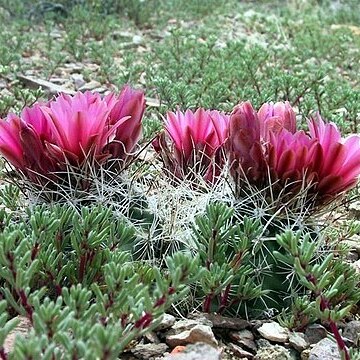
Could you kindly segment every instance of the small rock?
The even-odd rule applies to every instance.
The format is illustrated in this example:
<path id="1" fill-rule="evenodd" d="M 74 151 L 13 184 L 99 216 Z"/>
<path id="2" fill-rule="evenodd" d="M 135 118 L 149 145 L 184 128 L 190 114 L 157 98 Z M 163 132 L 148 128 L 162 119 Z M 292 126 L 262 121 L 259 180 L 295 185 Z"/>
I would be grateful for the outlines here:
<path id="1" fill-rule="evenodd" d="M 270 347 L 272 346 L 270 342 L 268 340 L 260 338 L 261 339 L 256 340 L 256 345 L 258 349 L 267 348 L 265 347 Z"/>
<path id="2" fill-rule="evenodd" d="M 199 324 L 205 325 L 211 327 L 212 327 L 212 323 L 210 321 L 203 317 L 198 317 L 196 320 L 192 319 L 186 319 L 177 321 L 172 327 L 173 333 L 177 333 L 181 331 L 188 330 Z"/>
<path id="3" fill-rule="evenodd" d="M 160 101 L 158 99 L 146 97 L 145 100 L 146 98 L 146 106 L 149 107 L 160 107 Z"/>
<path id="4" fill-rule="evenodd" d="M 346 259 L 351 262 L 352 262 L 352 263 L 357 261 L 358 259 L 359 261 L 359 254 L 355 251 L 348 251 L 350 252 L 346 255 Z"/>
<path id="5" fill-rule="evenodd" d="M 63 85 L 67 83 L 68 80 L 64 78 L 54 77 L 53 79 L 53 76 L 50 80 L 51 83 L 59 85 Z"/>
<path id="6" fill-rule="evenodd" d="M 255 357 L 254 356 L 254 360 L 293 360 L 293 359 L 290 353 L 287 349 L 282 346 L 276 345 L 272 345 L 270 346 L 259 349 Z"/>
<path id="7" fill-rule="evenodd" d="M 159 338 L 154 331 L 149 331 L 147 332 L 143 335 L 145 339 L 146 339 L 150 342 L 152 343 L 159 344 L 161 342 Z"/>
<path id="8" fill-rule="evenodd" d="M 156 329 L 154 330 L 159 331 L 170 328 L 174 325 L 176 320 L 175 317 L 169 314 L 164 314 L 164 315 L 160 323 L 156 328 Z"/>
<path id="9" fill-rule="evenodd" d="M 101 87 L 101 85 L 98 81 L 92 80 L 91 81 L 85 84 L 78 89 L 80 91 L 84 92 L 89 90 L 93 90 L 93 89 Z"/>
<path id="10" fill-rule="evenodd" d="M 91 72 L 95 72 L 98 71 L 98 70 L 100 66 L 98 64 L 94 63 L 87 63 L 86 66 L 86 70 Z"/>
<path id="11" fill-rule="evenodd" d="M 345 240 L 344 243 L 348 245 L 351 248 L 349 249 L 356 251 L 359 255 L 360 253 L 360 235 L 353 235 L 349 240 Z"/>
<path id="12" fill-rule="evenodd" d="M 250 326 L 249 322 L 243 319 L 237 318 L 231 318 L 219 315 L 213 314 L 204 314 L 204 317 L 212 323 L 214 328 L 223 328 L 227 329 L 240 330 L 245 329 L 245 328 Z"/>
<path id="13" fill-rule="evenodd" d="M 86 84 L 86 81 L 84 79 L 82 74 L 77 73 L 73 73 L 71 76 L 71 78 L 74 84 L 75 89 L 77 90 Z"/>
<path id="14" fill-rule="evenodd" d="M 150 344 L 139 344 L 135 346 L 135 347 L 131 349 L 131 353 L 133 353 L 137 358 L 142 359 L 149 359 L 149 358 L 162 355 L 167 351 L 168 347 L 167 345 L 163 343 L 158 344 L 154 344 L 148 343 Z"/>
<path id="15" fill-rule="evenodd" d="M 115 40 L 122 39 L 132 39 L 134 35 L 133 33 L 126 31 L 113 31 L 111 34 L 111 35 Z"/>
<path id="16" fill-rule="evenodd" d="M 4 80 L 0 79 L 0 89 L 8 88 L 7 87 L 7 82 Z"/>
<path id="17" fill-rule="evenodd" d="M 25 337 L 29 332 L 32 326 L 30 320 L 25 317 L 21 316 L 18 316 L 19 323 L 14 330 L 10 332 L 6 338 L 3 346 L 4 348 L 5 353 L 10 353 L 12 350 L 14 346 L 16 337 L 19 336 Z"/>
<path id="18" fill-rule="evenodd" d="M 102 94 L 106 92 L 107 90 L 106 88 L 102 87 L 99 87 L 95 88 L 90 91 L 95 92 Z"/>
<path id="19" fill-rule="evenodd" d="M 327 332 L 325 328 L 322 325 L 318 324 L 312 324 L 306 328 L 305 334 L 310 344 L 315 344 L 327 337 Z"/>
<path id="20" fill-rule="evenodd" d="M 58 30 L 57 29 L 53 29 L 50 33 L 49 35 L 54 39 L 61 39 L 63 37 L 62 33 Z"/>
<path id="21" fill-rule="evenodd" d="M 312 350 L 308 349 L 305 349 L 307 350 L 302 351 L 300 355 L 301 360 L 308 360 L 310 355 L 310 351 Z"/>
<path id="22" fill-rule="evenodd" d="M 248 330 L 244 329 L 244 330 L 237 331 L 233 331 L 229 333 L 229 337 L 241 345 L 251 350 L 256 351 L 256 345 L 254 341 L 254 336 L 252 332 Z"/>
<path id="23" fill-rule="evenodd" d="M 33 89 L 36 89 L 40 87 L 44 90 L 43 91 L 49 95 L 56 95 L 59 93 L 64 93 L 73 95 L 75 92 L 64 87 L 59 85 L 54 84 L 46 80 L 39 79 L 34 77 L 22 75 L 18 75 L 18 79 L 24 84 L 29 87 Z"/>
<path id="24" fill-rule="evenodd" d="M 253 359 L 254 357 L 255 356 L 251 353 L 234 344 L 230 343 L 229 342 L 228 347 L 232 353 L 236 356 L 240 358 Z"/>
<path id="25" fill-rule="evenodd" d="M 341 360 L 337 345 L 336 343 L 328 338 L 324 338 L 313 347 L 310 352 L 309 359 L 310 360 Z"/>
<path id="26" fill-rule="evenodd" d="M 357 273 L 360 273 L 360 260 L 358 260 L 354 262 L 350 265 L 353 267 L 354 267 Z"/>
<path id="27" fill-rule="evenodd" d="M 289 334 L 287 329 L 282 327 L 278 323 L 274 322 L 267 322 L 269 323 L 265 323 L 259 328 L 257 330 L 261 336 L 268 340 L 276 342 L 284 343 L 288 341 L 289 337 Z"/>
<path id="28" fill-rule="evenodd" d="M 355 219 L 360 220 L 360 201 L 355 201 L 349 206 L 349 210 L 350 214 Z"/>
<path id="29" fill-rule="evenodd" d="M 132 40 L 133 44 L 137 45 L 141 45 L 143 42 L 143 37 L 140 35 L 134 35 L 132 38 Z"/>
<path id="30" fill-rule="evenodd" d="M 304 350 L 310 346 L 310 345 L 307 339 L 306 338 L 305 334 L 298 332 L 291 332 L 289 336 L 289 342 L 293 348 L 300 352 Z"/>
<path id="31" fill-rule="evenodd" d="M 360 321 L 356 320 L 353 320 L 346 324 L 346 325 L 343 331 L 343 336 L 349 339 L 357 346 L 359 345 L 360 335 Z"/>
<path id="32" fill-rule="evenodd" d="M 206 325 L 198 324 L 190 329 L 173 335 L 166 335 L 166 342 L 170 347 L 174 347 L 180 345 L 193 344 L 197 342 L 202 342 L 208 344 L 212 346 L 217 346 L 218 343 L 212 331 L 211 327 Z"/>
<path id="33" fill-rule="evenodd" d="M 84 67 L 82 63 L 65 63 L 64 66 L 65 69 L 67 69 L 67 72 L 72 74 L 73 73 L 80 73 Z"/>
<path id="34" fill-rule="evenodd" d="M 175 354 L 177 356 L 169 355 L 163 359 L 165 360 L 217 360 L 221 360 L 221 351 L 215 349 L 211 346 L 201 343 L 196 344 L 187 346 L 181 353 Z"/>

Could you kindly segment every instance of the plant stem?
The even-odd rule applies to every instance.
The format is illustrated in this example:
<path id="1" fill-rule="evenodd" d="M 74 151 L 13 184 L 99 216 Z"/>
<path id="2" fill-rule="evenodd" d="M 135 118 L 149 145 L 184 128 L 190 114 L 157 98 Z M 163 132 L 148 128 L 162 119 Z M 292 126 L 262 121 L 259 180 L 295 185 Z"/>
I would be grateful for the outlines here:
<path id="1" fill-rule="evenodd" d="M 224 311 L 226 309 L 228 300 L 231 287 L 231 286 L 229 283 L 226 287 L 224 292 L 221 298 L 221 302 L 218 311 L 218 313 L 222 314 Z"/>
<path id="2" fill-rule="evenodd" d="M 338 328 L 336 324 L 333 320 L 329 320 L 329 325 L 330 329 L 334 336 L 337 343 L 337 345 L 340 351 L 344 354 L 345 360 L 350 360 L 350 356 L 348 350 L 344 341 L 342 337 L 339 332 Z M 320 306 L 321 310 L 324 310 L 329 308 L 329 307 L 325 298 L 321 295 L 321 299 Z"/>
<path id="3" fill-rule="evenodd" d="M 7 360 L 8 358 L 6 353 L 5 352 L 4 348 L 2 347 L 0 347 L 0 358 L 3 360 Z"/>

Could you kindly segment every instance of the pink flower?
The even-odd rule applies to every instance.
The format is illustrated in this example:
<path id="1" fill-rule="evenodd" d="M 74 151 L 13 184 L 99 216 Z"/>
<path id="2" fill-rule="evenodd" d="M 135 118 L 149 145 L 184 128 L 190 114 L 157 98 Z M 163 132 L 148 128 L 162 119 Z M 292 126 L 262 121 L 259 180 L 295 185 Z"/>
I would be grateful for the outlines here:
<path id="1" fill-rule="evenodd" d="M 114 158 L 119 158 L 124 159 L 134 151 L 136 145 L 140 139 L 142 127 L 141 123 L 145 108 L 145 97 L 142 91 L 132 89 L 132 88 L 126 85 L 123 88 L 119 96 L 112 93 L 106 96 L 105 101 L 110 109 L 109 121 L 111 125 L 113 125 L 120 121 L 121 122 L 117 126 L 115 137 L 111 144 L 108 146 L 108 150 Z"/>
<path id="2" fill-rule="evenodd" d="M 265 155 L 262 142 L 261 133 L 261 126 L 256 112 L 253 108 L 250 102 L 245 102 L 236 106 L 230 116 L 229 129 L 229 135 L 226 146 L 230 165 L 230 171 L 236 182 L 242 179 L 249 179 L 252 183 L 260 185 L 262 183 L 266 169 Z"/>
<path id="3" fill-rule="evenodd" d="M 316 119 L 309 120 L 310 137 L 317 140 L 319 147 L 316 161 L 317 165 L 317 191 L 323 195 L 335 195 L 349 189 L 355 185 L 358 179 L 360 172 L 360 136 L 356 135 L 352 135 L 342 139 L 339 131 L 334 123 L 324 123 L 319 114 Z"/>
<path id="4" fill-rule="evenodd" d="M 45 144 L 54 157 L 58 157 L 63 161 L 67 161 L 72 165 L 81 165 L 88 157 L 90 153 L 93 154 L 93 159 L 99 162 L 104 155 L 103 148 L 115 138 L 115 134 L 116 126 L 110 125 L 108 120 L 110 112 L 106 102 L 102 100 L 99 94 L 93 94 L 89 92 L 83 93 L 79 92 L 74 97 L 62 94 L 54 101 L 50 102 L 49 106 L 41 108 L 50 119 L 49 123 L 52 131 L 54 141 L 46 141 Z"/>
<path id="5" fill-rule="evenodd" d="M 189 174 L 199 173 L 208 181 L 213 182 L 220 173 L 221 169 L 224 164 L 224 159 L 221 150 L 227 136 L 228 116 L 220 112 L 207 110 L 200 108 L 193 112 L 189 109 L 185 113 L 179 112 L 168 112 L 165 128 L 171 143 L 171 148 L 169 149 L 166 143 L 165 135 L 162 135 L 153 142 L 155 150 L 161 153 L 165 166 L 179 178 L 185 177 Z"/>
<path id="6" fill-rule="evenodd" d="M 9 114 L 6 120 L 0 120 L 0 151 L 5 158 L 16 167 L 20 169 L 24 169 L 25 163 L 21 141 L 20 137 L 21 121 L 15 114 Z"/>
<path id="7" fill-rule="evenodd" d="M 284 128 L 294 134 L 296 130 L 296 116 L 288 101 L 284 102 L 286 103 L 278 102 L 274 104 L 270 103 L 266 103 L 262 105 L 258 112 L 258 116 L 261 136 L 265 139 L 269 137 L 269 131 L 277 132 Z"/>
<path id="8" fill-rule="evenodd" d="M 325 124 L 319 115 L 317 120 L 312 119 L 309 123 L 310 134 L 296 129 L 295 114 L 288 103 L 264 104 L 257 114 L 248 101 L 235 107 L 230 117 L 229 132 L 229 137 L 227 141 L 227 155 L 230 162 L 231 174 L 237 185 L 248 182 L 264 190 L 277 181 L 277 187 L 281 192 L 286 185 L 286 192 L 293 192 L 293 197 L 303 185 L 311 187 L 309 191 L 309 196 L 316 196 L 318 202 L 322 199 L 332 197 L 350 188 L 356 184 L 360 171 L 360 137 L 356 135 L 343 139 L 335 124 L 331 123 Z"/>
<path id="9" fill-rule="evenodd" d="M 13 114 L 9 114 L 6 120 L 0 120 L 0 151 L 4 157 L 32 181 L 41 183 L 46 182 L 46 178 L 53 178 L 54 173 L 66 172 L 68 164 L 81 170 L 84 165 L 96 167 L 110 157 L 117 161 L 125 161 L 138 142 L 141 132 L 141 119 L 144 111 L 145 101 L 142 92 L 133 90 L 126 85 L 119 96 L 112 94 L 103 99 L 96 93 L 78 93 L 73 96 L 62 94 L 48 103 L 43 105 L 37 104 L 30 108 L 25 108 L 19 117 Z M 40 176 L 44 181 L 39 180 Z"/>

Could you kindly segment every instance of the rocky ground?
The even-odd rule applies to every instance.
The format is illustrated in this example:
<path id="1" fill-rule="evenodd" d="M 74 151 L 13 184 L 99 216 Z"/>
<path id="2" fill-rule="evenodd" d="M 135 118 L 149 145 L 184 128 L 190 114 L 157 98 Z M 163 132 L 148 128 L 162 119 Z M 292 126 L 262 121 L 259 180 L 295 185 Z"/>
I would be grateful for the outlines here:
<path id="1" fill-rule="evenodd" d="M 313 324 L 307 327 L 304 332 L 292 332 L 272 320 L 262 321 L 250 321 L 211 314 L 194 313 L 187 319 L 178 319 L 167 313 L 158 327 L 137 341 L 133 342 L 121 358 L 125 360 L 228 360 L 236 359 L 273 360 L 314 360 L 318 359 L 325 360 L 341 360 L 336 344 L 331 338 L 326 328 L 318 324 Z M 342 335 L 348 346 L 358 346 L 360 338 L 360 321 L 352 320 L 341 327 Z M 14 332 L 9 335 L 5 343 L 5 351 L 10 351 L 17 336 L 25 336 L 31 327 L 27 318 L 21 318 L 21 323 Z"/>

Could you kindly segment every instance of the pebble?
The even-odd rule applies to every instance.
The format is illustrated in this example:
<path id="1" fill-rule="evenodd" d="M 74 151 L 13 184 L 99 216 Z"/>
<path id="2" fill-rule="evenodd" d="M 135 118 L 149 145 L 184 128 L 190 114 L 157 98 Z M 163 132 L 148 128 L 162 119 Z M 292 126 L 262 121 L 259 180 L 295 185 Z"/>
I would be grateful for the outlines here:
<path id="1" fill-rule="evenodd" d="M 359 345 L 360 335 L 360 321 L 358 320 L 353 320 L 346 324 L 346 325 L 343 331 L 343 337 L 345 337 L 349 339 L 357 346 Z"/>
<path id="2" fill-rule="evenodd" d="M 137 45 L 141 45 L 143 42 L 144 41 L 142 36 L 140 35 L 134 35 L 132 38 L 132 40 L 133 44 Z"/>
<path id="3" fill-rule="evenodd" d="M 200 317 L 196 319 L 198 320 L 188 319 L 186 319 L 178 321 L 172 326 L 172 330 L 175 332 L 183 331 L 184 330 L 188 330 L 199 324 L 206 325 L 212 327 L 212 323 L 204 318 L 202 317 Z"/>
<path id="4" fill-rule="evenodd" d="M 354 267 L 357 273 L 360 273 L 360 260 L 358 260 L 354 262 L 350 265 Z"/>
<path id="5" fill-rule="evenodd" d="M 159 325 L 157 326 L 155 330 L 158 331 L 159 331 L 171 328 L 175 323 L 176 320 L 174 316 L 169 314 L 167 314 L 165 313 Z"/>
<path id="6" fill-rule="evenodd" d="M 71 78 L 74 84 L 75 89 L 77 90 L 79 89 L 86 84 L 86 81 L 84 79 L 82 74 L 77 73 L 73 73 L 72 75 L 71 73 Z"/>
<path id="7" fill-rule="evenodd" d="M 195 344 L 193 343 L 202 342 L 208 344 L 212 346 L 217 346 L 218 343 L 214 335 L 210 326 L 199 324 L 188 330 L 186 330 L 176 334 L 166 336 L 166 342 L 170 347 L 174 347 L 180 345 Z"/>
<path id="8" fill-rule="evenodd" d="M 199 343 L 187 346 L 182 352 L 175 355 L 169 355 L 163 359 L 165 360 L 217 360 L 221 360 L 221 351 L 213 348 L 213 347 L 203 343 Z"/>
<path id="9" fill-rule="evenodd" d="M 349 207 L 349 212 L 352 217 L 358 220 L 360 220 L 360 201 L 354 201 L 356 202 L 352 202 Z"/>
<path id="10" fill-rule="evenodd" d="M 239 344 L 253 351 L 256 351 L 256 345 L 254 341 L 254 336 L 252 332 L 246 329 L 238 331 L 233 331 L 229 333 L 229 337 L 234 341 L 235 341 Z"/>
<path id="11" fill-rule="evenodd" d="M 36 89 L 40 87 L 44 90 L 43 91 L 49 95 L 56 95 L 59 93 L 74 94 L 75 92 L 64 87 L 60 85 L 55 84 L 46 80 L 40 79 L 35 77 L 22 75 L 18 75 L 18 79 L 24 84 L 29 87 L 33 89 Z"/>
<path id="12" fill-rule="evenodd" d="M 309 360 L 341 360 L 337 345 L 336 343 L 328 338 L 324 338 L 313 347 L 310 352 L 309 356 Z"/>
<path id="13" fill-rule="evenodd" d="M 273 345 L 259 349 L 255 357 L 254 356 L 254 360 L 293 360 L 293 358 L 288 350 L 282 346 L 278 345 Z"/>
<path id="14" fill-rule="evenodd" d="M 228 346 L 229 350 L 236 356 L 240 358 L 253 359 L 254 357 L 255 356 L 251 353 L 232 343 L 229 343 Z"/>
<path id="15" fill-rule="evenodd" d="M 100 82 L 93 80 L 89 81 L 91 82 L 86 83 L 77 90 L 82 91 L 84 91 L 82 92 L 89 90 L 93 90 L 93 89 L 101 87 L 101 86 Z"/>
<path id="16" fill-rule="evenodd" d="M 291 332 L 289 336 L 289 342 L 293 348 L 300 352 L 304 350 L 310 346 L 310 345 L 305 335 L 305 334 L 298 332 Z"/>
<path id="17" fill-rule="evenodd" d="M 168 347 L 167 345 L 163 343 L 155 344 L 150 343 L 148 344 L 139 344 L 135 346 L 135 347 L 131 349 L 131 353 L 135 355 L 137 358 L 142 359 L 148 359 L 152 357 L 160 356 L 164 354 L 167 351 Z"/>
<path id="18" fill-rule="evenodd" d="M 351 250 L 356 251 L 359 255 L 360 253 L 360 235 L 354 235 L 348 240 L 346 240 L 343 242 L 349 246 Z"/>
<path id="19" fill-rule="evenodd" d="M 265 323 L 260 327 L 257 330 L 261 336 L 268 340 L 276 342 L 283 343 L 287 342 L 289 338 L 289 333 L 287 329 L 279 325 L 278 323 L 274 322 L 267 322 L 269 323 Z"/>
<path id="20" fill-rule="evenodd" d="M 249 322 L 243 319 L 239 318 L 232 318 L 219 315 L 215 314 L 204 314 L 204 317 L 211 322 L 214 328 L 221 328 L 237 330 L 241 330 L 246 328 L 250 326 Z"/>
<path id="21" fill-rule="evenodd" d="M 326 330 L 322 325 L 318 324 L 311 324 L 313 325 L 309 325 L 306 329 L 305 334 L 310 344 L 315 344 L 322 340 L 322 339 L 326 338 L 328 334 Z"/>

